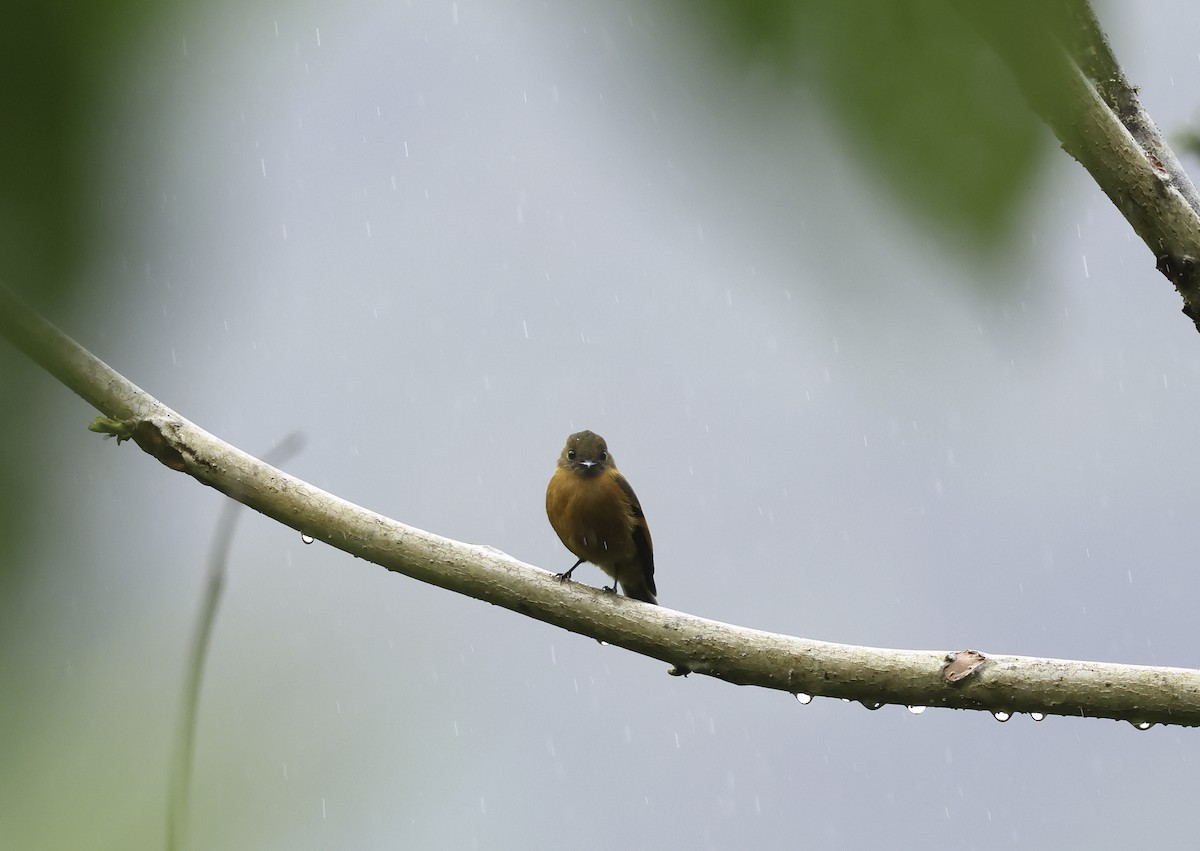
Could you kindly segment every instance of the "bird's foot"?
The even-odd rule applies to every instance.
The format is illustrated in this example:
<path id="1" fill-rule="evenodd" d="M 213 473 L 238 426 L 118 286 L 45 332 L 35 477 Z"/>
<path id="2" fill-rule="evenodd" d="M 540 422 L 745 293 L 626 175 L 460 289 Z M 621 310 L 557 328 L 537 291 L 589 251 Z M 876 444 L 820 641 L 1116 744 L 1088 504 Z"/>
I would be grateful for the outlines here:
<path id="1" fill-rule="evenodd" d="M 584 563 L 582 559 L 579 559 L 571 568 L 564 572 L 555 574 L 555 578 L 561 582 L 570 581 L 574 570 Z"/>

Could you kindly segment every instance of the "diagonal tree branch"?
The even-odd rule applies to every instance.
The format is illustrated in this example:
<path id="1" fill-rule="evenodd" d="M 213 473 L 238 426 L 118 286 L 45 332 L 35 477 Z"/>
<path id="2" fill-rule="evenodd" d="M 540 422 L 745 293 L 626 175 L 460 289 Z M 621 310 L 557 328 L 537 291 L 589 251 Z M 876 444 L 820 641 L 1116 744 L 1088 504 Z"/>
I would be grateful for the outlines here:
<path id="1" fill-rule="evenodd" d="M 961 14 L 971 21 L 1008 67 L 1033 110 L 1047 123 L 1068 153 L 1084 166 L 1155 256 L 1158 270 L 1172 282 L 1184 300 L 1183 312 L 1200 328 L 1200 196 L 1160 131 L 1141 106 L 1136 91 L 1121 70 L 1087 0 L 1024 0 L 1014 3 L 980 3 L 969 0 L 951 0 Z"/>
<path id="2" fill-rule="evenodd" d="M 92 428 L 131 440 L 159 461 L 298 531 L 388 569 L 671 664 L 673 674 L 699 673 L 737 684 L 777 689 L 806 698 L 815 695 L 857 700 L 872 709 L 887 703 L 993 711 L 1001 719 L 1018 712 L 1121 719 L 1143 728 L 1155 723 L 1200 726 L 1200 671 L 1192 670 L 959 652 L 892 650 L 828 643 L 740 627 L 618 597 L 584 585 L 558 582 L 554 575 L 487 547 L 457 542 L 395 521 L 325 492 L 217 439 L 151 397 L 31 310 L 12 293 L 0 287 L 0 334 L 104 414 Z"/>

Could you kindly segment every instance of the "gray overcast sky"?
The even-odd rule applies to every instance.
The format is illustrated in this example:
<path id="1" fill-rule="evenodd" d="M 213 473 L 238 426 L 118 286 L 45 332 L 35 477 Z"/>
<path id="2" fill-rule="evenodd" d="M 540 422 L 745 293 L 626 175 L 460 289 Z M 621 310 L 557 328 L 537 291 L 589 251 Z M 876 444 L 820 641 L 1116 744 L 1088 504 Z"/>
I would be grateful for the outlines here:
<path id="1" fill-rule="evenodd" d="M 743 625 L 852 644 L 984 651 L 1196 667 L 1195 432 L 1200 419 L 1200 341 L 1150 254 L 1079 166 L 1055 152 L 1028 209 L 1026 231 L 999 272 L 978 273 L 891 202 L 811 104 L 764 127 L 712 115 L 663 40 L 676 6 L 350 2 L 331 7 L 228 4 L 212 17 L 168 21 L 136 46 L 97 127 L 97 220 L 88 292 L 56 321 L 117 369 L 203 427 L 256 454 L 297 428 L 309 441 L 289 470 L 332 492 L 411 524 L 561 571 L 573 561 L 545 521 L 542 494 L 565 435 L 583 427 L 602 433 L 640 496 L 653 531 L 663 605 Z M 1196 732 L 1093 721 L 883 710 L 667 677 L 664 665 L 384 572 L 247 513 L 241 522 L 203 694 L 191 848 L 443 848 L 1102 847 L 1176 846 L 1198 833 Z M 47 847 L 139 847 L 161 836 L 166 767 L 186 651 L 220 496 L 83 430 L 93 412 L 45 377 L 44 413 L 30 453 L 46 460 L 46 515 L 35 542 L 38 565 L 17 611 L 29 648 L 3 656 L 11 701 L 0 822 Z M 1189 4 L 1162 2 L 1100 10 L 1118 54 L 1153 116 L 1169 134 L 1195 116 L 1200 95 L 1200 22 Z M 600 571 L 583 566 L 575 577 L 599 585 Z"/>

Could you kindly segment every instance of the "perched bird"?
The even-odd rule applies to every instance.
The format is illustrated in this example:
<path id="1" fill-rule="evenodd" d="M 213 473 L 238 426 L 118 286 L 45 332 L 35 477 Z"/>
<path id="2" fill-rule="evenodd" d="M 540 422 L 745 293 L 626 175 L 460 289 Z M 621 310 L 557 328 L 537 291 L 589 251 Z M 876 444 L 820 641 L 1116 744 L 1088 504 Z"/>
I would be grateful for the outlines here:
<path id="1" fill-rule="evenodd" d="M 579 560 L 559 578 L 567 580 L 580 564 L 587 562 L 595 564 L 614 580 L 613 593 L 619 583 L 626 596 L 656 605 L 652 540 L 639 500 L 609 454 L 605 440 L 590 430 L 569 435 L 547 489 L 546 508 L 549 521 L 563 543 Z"/>

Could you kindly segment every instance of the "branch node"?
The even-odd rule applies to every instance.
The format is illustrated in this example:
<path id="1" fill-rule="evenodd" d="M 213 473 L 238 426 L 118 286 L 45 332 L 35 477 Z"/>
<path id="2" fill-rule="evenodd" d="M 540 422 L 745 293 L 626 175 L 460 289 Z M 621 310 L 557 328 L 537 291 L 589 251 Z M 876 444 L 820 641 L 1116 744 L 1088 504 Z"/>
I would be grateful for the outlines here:
<path id="1" fill-rule="evenodd" d="M 968 649 L 947 654 L 941 670 L 944 679 L 951 685 L 958 685 L 968 678 L 979 673 L 980 669 L 988 660 L 985 654 L 975 650 Z"/>
<path id="2" fill-rule="evenodd" d="M 88 426 L 90 431 L 103 434 L 107 438 L 116 437 L 118 444 L 131 438 L 144 451 L 172 470 L 183 472 L 187 467 L 184 456 L 166 437 L 160 427 L 150 420 L 134 418 L 121 421 L 99 415 Z"/>

